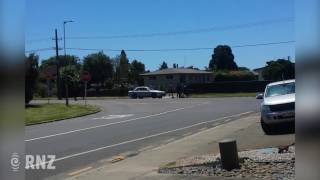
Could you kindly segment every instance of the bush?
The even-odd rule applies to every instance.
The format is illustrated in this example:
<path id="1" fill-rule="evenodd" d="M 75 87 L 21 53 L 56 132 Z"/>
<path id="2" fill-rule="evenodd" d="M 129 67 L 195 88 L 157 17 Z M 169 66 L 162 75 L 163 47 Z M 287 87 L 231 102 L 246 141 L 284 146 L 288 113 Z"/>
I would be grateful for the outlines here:
<path id="1" fill-rule="evenodd" d="M 38 83 L 36 89 L 36 93 L 34 94 L 38 97 L 39 97 L 43 98 L 48 97 L 47 90 L 47 85 L 42 83 Z"/>
<path id="2" fill-rule="evenodd" d="M 249 81 L 256 80 L 259 78 L 251 72 L 249 71 L 216 71 L 218 72 L 214 72 L 215 81 L 219 82 L 224 81 Z"/>

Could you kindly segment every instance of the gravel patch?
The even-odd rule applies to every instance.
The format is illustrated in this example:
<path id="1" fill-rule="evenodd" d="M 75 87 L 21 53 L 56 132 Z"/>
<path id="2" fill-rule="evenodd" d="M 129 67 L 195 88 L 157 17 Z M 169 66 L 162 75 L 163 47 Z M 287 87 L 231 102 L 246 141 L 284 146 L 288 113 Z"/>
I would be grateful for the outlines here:
<path id="1" fill-rule="evenodd" d="M 222 169 L 219 155 L 206 155 L 184 158 L 180 159 L 174 163 L 171 163 L 166 166 L 159 169 L 159 173 L 193 175 L 229 177 L 244 178 L 271 179 L 286 179 L 284 180 L 294 179 L 295 175 L 295 146 L 291 146 L 287 148 L 282 152 L 283 148 L 270 148 L 246 151 L 239 152 L 240 164 L 240 169 L 236 169 L 229 171 Z"/>

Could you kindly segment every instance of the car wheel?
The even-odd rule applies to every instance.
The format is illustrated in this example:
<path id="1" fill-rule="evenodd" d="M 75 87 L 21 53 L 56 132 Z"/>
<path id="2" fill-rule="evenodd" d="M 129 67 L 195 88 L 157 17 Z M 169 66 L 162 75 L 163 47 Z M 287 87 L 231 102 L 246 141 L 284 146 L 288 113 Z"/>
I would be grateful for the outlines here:
<path id="1" fill-rule="evenodd" d="M 263 121 L 261 118 L 261 126 L 263 130 L 266 135 L 272 135 L 274 131 L 273 130 L 270 126 L 271 125 L 268 125 L 264 122 Z"/>
<path id="2" fill-rule="evenodd" d="M 134 93 L 131 97 L 131 98 L 136 99 L 137 97 L 136 93 L 135 95 Z"/>

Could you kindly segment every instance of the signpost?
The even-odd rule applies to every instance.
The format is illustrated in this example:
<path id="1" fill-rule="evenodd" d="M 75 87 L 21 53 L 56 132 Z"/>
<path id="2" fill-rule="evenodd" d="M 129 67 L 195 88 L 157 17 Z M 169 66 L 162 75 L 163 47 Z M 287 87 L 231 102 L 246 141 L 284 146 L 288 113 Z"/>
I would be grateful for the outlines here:
<path id="1" fill-rule="evenodd" d="M 91 80 L 91 76 L 89 72 L 87 71 L 83 71 L 81 75 L 80 76 L 81 81 L 84 82 L 84 94 L 85 106 L 87 103 L 86 104 L 87 89 L 87 83 Z"/>

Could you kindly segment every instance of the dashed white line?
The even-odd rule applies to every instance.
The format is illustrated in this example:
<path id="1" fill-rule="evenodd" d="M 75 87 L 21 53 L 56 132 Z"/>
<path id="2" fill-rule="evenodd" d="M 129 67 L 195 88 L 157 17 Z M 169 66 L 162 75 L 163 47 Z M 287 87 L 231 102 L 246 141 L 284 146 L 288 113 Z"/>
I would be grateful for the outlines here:
<path id="1" fill-rule="evenodd" d="M 135 121 L 152 117 L 160 116 L 166 114 L 182 110 L 189 108 L 194 108 L 192 107 L 198 106 L 203 104 L 205 103 L 201 103 L 201 104 L 194 105 L 186 107 L 180 108 L 175 109 L 163 112 L 156 114 L 149 115 L 126 120 L 116 122 L 105 124 L 95 126 L 79 129 L 69 131 L 61 133 L 54 134 L 50 135 L 33 138 L 25 140 L 25 142 L 28 142 L 37 140 L 44 139 L 52 137 L 64 135 L 77 132 L 84 131 L 97 128 L 109 126 L 119 124 Z"/>

